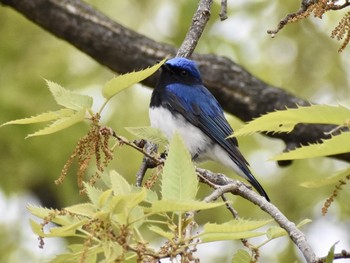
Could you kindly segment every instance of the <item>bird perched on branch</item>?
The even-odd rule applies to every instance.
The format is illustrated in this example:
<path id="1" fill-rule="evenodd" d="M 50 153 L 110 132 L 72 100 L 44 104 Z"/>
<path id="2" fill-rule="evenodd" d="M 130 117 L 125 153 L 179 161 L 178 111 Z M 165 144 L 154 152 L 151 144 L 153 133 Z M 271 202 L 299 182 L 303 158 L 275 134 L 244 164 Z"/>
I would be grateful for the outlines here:
<path id="1" fill-rule="evenodd" d="M 263 196 L 269 201 L 269 198 L 265 191 L 249 170 L 248 163 L 239 150 L 237 141 L 235 137 L 226 138 L 233 134 L 233 130 L 225 118 L 222 108 L 215 98 L 203 84 L 199 70 L 195 62 L 185 58 L 176 57 L 167 61 L 162 67 L 161 74 L 157 85 L 152 94 L 149 111 L 151 126 L 159 129 L 170 139 L 176 130 L 180 134 L 194 161 L 199 162 L 207 160 L 211 160 L 216 161 L 232 169 L 239 175 L 244 178 Z"/>

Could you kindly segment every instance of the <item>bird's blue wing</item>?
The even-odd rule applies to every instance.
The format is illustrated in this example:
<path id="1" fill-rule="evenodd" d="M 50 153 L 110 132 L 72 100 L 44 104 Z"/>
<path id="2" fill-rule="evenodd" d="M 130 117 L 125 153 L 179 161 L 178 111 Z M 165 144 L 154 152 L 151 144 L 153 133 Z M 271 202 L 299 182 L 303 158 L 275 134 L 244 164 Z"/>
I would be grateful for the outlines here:
<path id="1" fill-rule="evenodd" d="M 168 103 L 167 108 L 172 111 L 180 114 L 193 125 L 197 127 L 207 135 L 212 140 L 223 148 L 227 152 L 228 152 L 232 160 L 241 168 L 244 173 L 249 173 L 248 163 L 237 148 L 238 144 L 236 138 L 225 139 L 234 132 L 228 123 L 221 107 L 213 95 L 203 86 L 197 85 L 189 87 L 185 87 L 180 84 L 172 84 L 167 87 L 169 91 L 168 96 Z"/>
<path id="2" fill-rule="evenodd" d="M 193 125 L 197 127 L 215 143 L 219 144 L 229 155 L 231 159 L 240 169 L 244 173 L 245 177 L 257 190 L 257 191 L 269 201 L 269 198 L 265 191 L 250 171 L 248 167 L 248 163 L 239 150 L 236 138 L 226 138 L 231 135 L 232 135 L 233 131 L 225 117 L 221 107 L 213 95 L 202 85 L 195 85 L 189 86 L 177 83 L 175 83 L 167 86 L 165 105 L 163 104 L 167 109 L 174 113 L 180 114 Z"/>

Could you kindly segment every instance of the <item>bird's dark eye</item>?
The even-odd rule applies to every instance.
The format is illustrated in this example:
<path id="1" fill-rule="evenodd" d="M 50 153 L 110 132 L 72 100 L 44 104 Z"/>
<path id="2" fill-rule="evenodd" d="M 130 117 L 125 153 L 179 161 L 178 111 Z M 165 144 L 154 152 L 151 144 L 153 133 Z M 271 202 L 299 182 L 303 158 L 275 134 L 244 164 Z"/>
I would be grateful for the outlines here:
<path id="1" fill-rule="evenodd" d="M 185 70 L 181 70 L 180 73 L 180 75 L 184 77 L 188 76 L 188 72 Z"/>

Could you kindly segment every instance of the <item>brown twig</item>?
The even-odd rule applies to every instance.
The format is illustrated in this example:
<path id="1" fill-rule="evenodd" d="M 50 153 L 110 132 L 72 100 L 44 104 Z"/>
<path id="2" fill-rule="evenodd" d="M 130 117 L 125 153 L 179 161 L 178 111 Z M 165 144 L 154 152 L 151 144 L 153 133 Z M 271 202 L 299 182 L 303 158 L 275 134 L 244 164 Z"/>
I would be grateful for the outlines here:
<path id="1" fill-rule="evenodd" d="M 227 13 L 227 0 L 221 0 L 221 9 L 219 15 L 221 21 L 223 21 L 227 19 L 228 18 Z"/>
<path id="2" fill-rule="evenodd" d="M 350 252 L 346 251 L 347 250 L 343 250 L 339 253 L 335 253 L 334 256 L 333 260 L 334 258 L 334 260 L 339 259 L 350 259 Z M 327 259 L 327 257 L 321 257 L 323 258 L 319 258 L 316 263 L 325 263 Z"/>
<path id="3" fill-rule="evenodd" d="M 185 57 L 187 58 L 191 56 L 204 30 L 206 24 L 209 20 L 210 16 L 210 11 L 213 0 L 201 0 L 199 3 L 198 8 L 194 15 L 192 19 L 192 23 L 181 46 L 178 51 L 176 55 L 177 56 L 181 57 Z"/>

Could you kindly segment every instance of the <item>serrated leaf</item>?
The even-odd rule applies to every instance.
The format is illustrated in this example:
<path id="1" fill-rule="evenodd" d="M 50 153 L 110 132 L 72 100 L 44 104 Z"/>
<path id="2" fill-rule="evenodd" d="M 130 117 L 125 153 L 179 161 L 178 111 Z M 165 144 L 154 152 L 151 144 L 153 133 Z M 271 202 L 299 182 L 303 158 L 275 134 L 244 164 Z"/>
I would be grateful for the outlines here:
<path id="1" fill-rule="evenodd" d="M 112 97 L 118 93 L 131 86 L 145 79 L 150 76 L 157 71 L 166 60 L 167 59 L 163 59 L 162 61 L 158 63 L 153 66 L 140 71 L 133 72 L 118 76 L 108 81 L 104 86 L 102 90 L 102 93 L 104 97 L 108 100 Z"/>
<path id="2" fill-rule="evenodd" d="M 54 82 L 47 80 L 45 80 L 47 84 L 50 91 L 58 104 L 66 108 L 72 109 L 78 111 L 88 109 L 92 107 L 93 101 L 92 97 L 85 95 L 79 94 L 66 89 Z"/>
<path id="3" fill-rule="evenodd" d="M 155 233 L 169 240 L 172 240 L 174 238 L 174 234 L 171 232 L 164 231 L 164 230 L 157 226 L 152 225 L 152 226 L 149 227 L 149 231 L 150 230 Z"/>
<path id="4" fill-rule="evenodd" d="M 302 186 L 308 188 L 315 188 L 322 187 L 328 185 L 333 185 L 343 179 L 350 174 L 350 168 L 347 168 L 347 169 L 339 171 L 332 175 L 323 179 L 320 179 L 309 181 L 304 182 L 300 184 Z"/>
<path id="5" fill-rule="evenodd" d="M 247 123 L 247 124 L 234 132 L 234 136 L 248 135 L 255 132 L 271 132 L 275 133 L 284 132 L 291 132 L 298 123 L 323 124 L 328 124 L 343 125 L 349 121 L 350 117 L 350 109 L 347 108 L 341 105 L 334 106 L 328 105 L 310 105 L 312 106 L 301 107 L 279 111 L 268 113 Z"/>
<path id="6" fill-rule="evenodd" d="M 31 214 L 40 218 L 42 218 L 47 217 L 50 213 L 54 212 L 54 210 L 47 208 L 39 206 L 29 204 L 27 207 L 27 208 Z"/>
<path id="7" fill-rule="evenodd" d="M 277 156 L 272 158 L 271 160 L 289 160 L 309 158 L 338 154 L 350 152 L 350 144 L 348 143 L 350 139 L 350 132 L 344 132 L 339 135 L 333 136 L 329 139 L 322 139 L 322 143 L 311 144 L 307 146 L 303 146 L 291 151 L 283 153 Z"/>
<path id="8" fill-rule="evenodd" d="M 32 134 L 30 134 L 25 138 L 36 136 L 51 134 L 60 131 L 69 127 L 75 124 L 84 120 L 85 114 L 85 110 L 81 110 L 76 112 L 68 117 L 65 117 L 58 119 L 52 123 L 48 126 Z"/>
<path id="9" fill-rule="evenodd" d="M 239 249 L 234 255 L 232 259 L 231 263 L 250 263 L 251 261 L 251 257 L 249 253 L 245 250 L 241 249 Z"/>
<path id="10" fill-rule="evenodd" d="M 71 213 L 78 215 L 87 217 L 92 218 L 95 212 L 96 212 L 96 208 L 93 204 L 89 203 L 82 203 L 84 204 L 79 204 L 71 206 L 65 208 L 63 209 Z"/>
<path id="11" fill-rule="evenodd" d="M 69 263 L 80 262 L 83 254 L 84 252 L 84 259 L 85 257 L 84 263 L 93 263 L 97 262 L 97 256 L 98 254 L 103 252 L 103 250 L 101 246 L 97 246 L 89 247 L 86 252 L 85 248 L 87 247 L 79 244 L 74 244 L 69 246 L 69 248 L 73 247 L 74 246 L 75 247 L 73 251 L 69 253 L 67 253 L 61 254 L 54 258 L 50 263 Z"/>
<path id="12" fill-rule="evenodd" d="M 266 225 L 272 222 L 273 220 L 274 219 L 264 220 L 248 220 L 241 219 L 237 220 L 232 220 L 228 222 L 222 224 L 208 223 L 204 225 L 204 230 L 207 232 L 241 232 L 254 230 Z"/>
<path id="13" fill-rule="evenodd" d="M 338 242 L 334 243 L 330 249 L 328 253 L 326 258 L 326 262 L 324 263 L 333 263 L 334 261 L 334 254 L 335 246 L 338 244 L 339 240 Z"/>
<path id="14" fill-rule="evenodd" d="M 9 121 L 1 125 L 0 127 L 7 125 L 18 124 L 30 124 L 43 122 L 50 121 L 62 118 L 68 117 L 74 114 L 75 112 L 74 110 L 68 109 L 60 109 L 62 110 L 48 112 L 39 114 L 38 115 L 26 118 Z"/>
<path id="15" fill-rule="evenodd" d="M 100 195 L 98 202 L 98 207 L 101 208 L 102 208 L 107 205 L 110 205 L 110 202 L 113 198 L 113 190 L 111 189 L 109 189 L 105 191 Z"/>
<path id="16" fill-rule="evenodd" d="M 36 222 L 34 220 L 30 219 L 30 224 L 33 232 L 38 235 L 42 237 L 71 237 L 76 236 L 76 230 L 83 225 L 89 221 L 87 220 L 82 220 L 66 226 L 56 227 L 51 228 L 49 233 L 44 233 L 42 230 L 42 226 Z"/>
<path id="17" fill-rule="evenodd" d="M 105 256 L 106 263 L 107 262 L 116 262 L 118 257 L 122 255 L 123 251 L 123 249 L 117 242 L 105 241 L 102 244 L 103 249 Z"/>
<path id="18" fill-rule="evenodd" d="M 71 237 L 76 236 L 76 232 L 80 227 L 88 222 L 87 218 L 83 220 L 80 220 L 77 222 L 76 223 L 65 226 L 59 227 L 54 227 L 50 229 L 50 233 L 45 235 L 48 237 Z"/>
<path id="19" fill-rule="evenodd" d="M 92 204 L 96 206 L 97 207 L 99 207 L 99 202 L 101 194 L 102 196 L 103 191 L 84 182 L 84 186 L 86 190 L 88 197 Z"/>
<path id="20" fill-rule="evenodd" d="M 146 189 L 147 193 L 147 195 L 145 199 L 145 201 L 150 202 L 148 203 L 152 203 L 158 200 L 159 200 L 157 193 L 153 191 L 150 189 Z"/>
<path id="21" fill-rule="evenodd" d="M 57 214 L 57 210 L 45 208 L 33 205 L 28 205 L 27 209 L 31 212 L 30 213 L 42 219 L 49 217 L 52 217 L 52 222 L 62 226 L 71 224 L 76 222 L 79 221 L 77 218 L 69 215 L 59 215 Z"/>
<path id="22" fill-rule="evenodd" d="M 131 192 L 131 188 L 130 184 L 126 181 L 124 177 L 114 170 L 113 169 L 110 173 L 110 177 L 111 187 L 113 191 L 114 195 L 120 195 L 127 194 Z"/>
<path id="23" fill-rule="evenodd" d="M 33 232 L 35 234 L 41 237 L 45 236 L 44 235 L 44 233 L 43 233 L 41 224 L 38 223 L 32 219 L 29 219 L 30 225 Z"/>
<path id="24" fill-rule="evenodd" d="M 198 210 L 210 209 L 225 205 L 225 203 L 223 202 L 212 203 L 208 203 L 201 201 L 195 201 L 191 200 L 187 201 L 165 200 L 160 200 L 152 203 L 152 206 L 149 208 L 144 208 L 147 213 L 157 214 L 155 213 L 170 212 L 184 212 Z"/>
<path id="25" fill-rule="evenodd" d="M 164 166 L 162 175 L 161 184 L 161 192 L 163 199 L 171 200 L 186 201 L 190 201 L 195 199 L 196 194 L 198 190 L 198 181 L 194 166 L 192 162 L 191 157 L 182 139 L 178 133 L 175 133 L 170 143 L 168 156 Z"/>
<path id="26" fill-rule="evenodd" d="M 123 195 L 113 196 L 109 205 L 110 207 L 109 209 L 115 213 L 121 213 L 119 212 L 128 213 L 128 211 L 124 211 L 124 209 L 126 209 L 130 210 L 136 206 L 140 203 L 146 199 L 147 193 L 145 188 L 139 188 L 141 189 L 137 192 L 125 194 Z"/>
<path id="27" fill-rule="evenodd" d="M 144 210 L 140 206 L 136 206 L 130 211 L 128 219 L 128 224 L 132 224 L 134 228 L 138 229 L 145 221 L 144 214 Z"/>
<path id="28" fill-rule="evenodd" d="M 159 129 L 148 126 L 145 126 L 141 127 L 125 127 L 126 130 L 135 136 L 139 138 L 144 139 L 151 142 L 162 145 L 166 145 L 168 144 L 168 140 L 165 136 Z"/>

